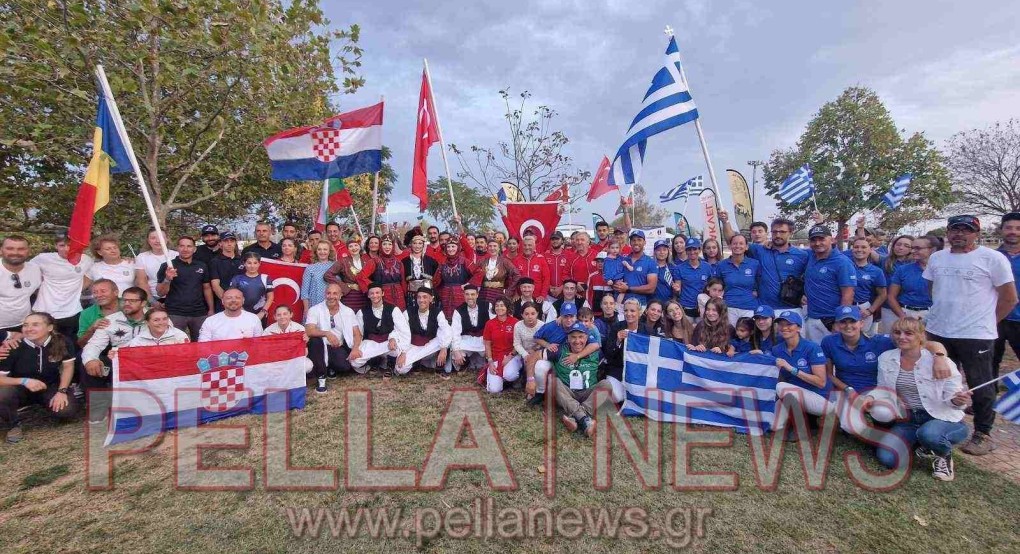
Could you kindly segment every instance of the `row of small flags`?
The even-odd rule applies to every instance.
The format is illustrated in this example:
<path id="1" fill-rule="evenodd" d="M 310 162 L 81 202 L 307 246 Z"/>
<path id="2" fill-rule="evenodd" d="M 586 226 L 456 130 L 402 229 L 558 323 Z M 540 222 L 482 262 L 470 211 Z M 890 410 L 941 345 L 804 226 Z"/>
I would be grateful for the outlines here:
<path id="1" fill-rule="evenodd" d="M 815 185 L 813 179 L 813 173 L 809 164 L 804 164 L 795 171 L 780 185 L 778 193 L 779 199 L 791 206 L 799 204 L 815 194 Z M 882 202 L 892 210 L 898 208 L 905 196 L 913 174 L 907 173 L 896 178 L 888 192 L 882 198 Z"/>

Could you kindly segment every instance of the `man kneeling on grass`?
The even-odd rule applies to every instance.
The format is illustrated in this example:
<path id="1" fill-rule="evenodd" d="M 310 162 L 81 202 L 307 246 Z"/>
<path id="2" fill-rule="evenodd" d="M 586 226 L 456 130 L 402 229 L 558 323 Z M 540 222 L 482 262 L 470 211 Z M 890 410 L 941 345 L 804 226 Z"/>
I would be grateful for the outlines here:
<path id="1" fill-rule="evenodd" d="M 568 333 L 567 343 L 570 355 L 563 356 L 556 362 L 555 369 L 556 380 L 553 384 L 557 403 L 564 413 L 560 419 L 570 431 L 578 431 L 590 437 L 594 432 L 594 422 L 592 418 L 596 410 L 594 403 L 597 389 L 604 391 L 600 396 L 603 401 L 612 401 L 612 387 L 607 380 L 597 381 L 599 362 L 599 352 L 595 351 L 586 356 L 580 356 L 589 344 L 589 331 L 585 325 L 578 322 L 571 326 Z"/>

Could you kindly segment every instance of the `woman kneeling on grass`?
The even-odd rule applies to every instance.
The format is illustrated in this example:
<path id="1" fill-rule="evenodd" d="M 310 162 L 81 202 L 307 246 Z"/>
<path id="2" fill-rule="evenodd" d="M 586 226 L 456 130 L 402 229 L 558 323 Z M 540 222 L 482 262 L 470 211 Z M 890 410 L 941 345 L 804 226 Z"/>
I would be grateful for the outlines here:
<path id="1" fill-rule="evenodd" d="M 967 440 L 968 428 L 962 421 L 964 408 L 970 404 L 971 393 L 964 390 L 961 375 L 952 360 L 946 359 L 950 372 L 949 378 L 939 379 L 933 373 L 934 356 L 925 347 L 925 327 L 922 321 L 912 316 L 897 320 L 892 326 L 892 336 L 898 348 L 880 354 L 878 361 L 878 388 L 870 394 L 872 398 L 867 407 L 875 421 L 886 422 L 897 420 L 881 441 L 876 451 L 877 458 L 885 466 L 893 468 L 904 462 L 903 457 L 909 458 L 909 448 L 918 445 L 915 453 L 918 458 L 933 460 L 933 477 L 943 481 L 954 480 L 953 446 Z M 874 399 L 884 399 L 884 403 L 876 403 Z M 893 390 L 896 398 L 888 398 Z"/>
<path id="2" fill-rule="evenodd" d="M 0 424 L 8 426 L 7 443 L 18 443 L 23 437 L 17 412 L 20 407 L 32 404 L 41 404 L 46 406 L 53 417 L 63 420 L 74 418 L 78 408 L 76 398 L 68 392 L 74 370 L 74 352 L 70 340 L 55 330 L 55 320 L 48 313 L 32 312 L 25 318 L 22 328 L 23 338 L 17 347 L 0 346 L 0 371 L 9 372 L 0 377 Z"/>
<path id="3" fill-rule="evenodd" d="M 780 369 L 779 382 L 776 387 L 778 400 L 797 409 L 802 409 L 811 415 L 818 416 L 834 412 L 836 408 L 828 400 L 832 385 L 826 374 L 826 358 L 819 345 L 800 336 L 803 320 L 799 312 L 792 310 L 781 310 L 775 317 L 781 342 L 772 349 L 772 355 L 776 357 L 776 366 Z M 777 404 L 776 414 L 777 419 L 772 426 L 777 435 L 783 431 L 789 418 L 778 420 L 779 414 L 784 413 Z M 787 433 L 785 440 L 796 440 L 795 433 Z"/>

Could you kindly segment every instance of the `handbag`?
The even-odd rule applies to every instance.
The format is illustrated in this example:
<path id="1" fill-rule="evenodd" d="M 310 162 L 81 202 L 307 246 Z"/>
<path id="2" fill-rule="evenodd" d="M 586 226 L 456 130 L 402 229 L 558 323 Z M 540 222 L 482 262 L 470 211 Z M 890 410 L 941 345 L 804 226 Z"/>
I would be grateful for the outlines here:
<path id="1" fill-rule="evenodd" d="M 788 275 L 780 284 L 780 292 L 779 297 L 782 302 L 790 307 L 799 308 L 804 294 L 804 278 L 792 275 Z M 774 254 L 772 260 L 778 279 L 780 274 Z"/>

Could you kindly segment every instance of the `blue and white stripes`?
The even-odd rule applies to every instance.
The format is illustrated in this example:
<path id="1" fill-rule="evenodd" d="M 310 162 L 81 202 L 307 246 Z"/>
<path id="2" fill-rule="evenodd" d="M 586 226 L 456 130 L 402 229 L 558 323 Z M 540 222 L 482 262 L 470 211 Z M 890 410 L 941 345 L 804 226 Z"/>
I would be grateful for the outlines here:
<path id="1" fill-rule="evenodd" d="M 1006 386 L 1007 390 L 997 401 L 994 406 L 995 411 L 1002 415 L 1005 418 L 1015 423 L 1020 423 L 1020 369 L 1002 379 Z"/>
<path id="2" fill-rule="evenodd" d="M 882 201 L 892 210 L 896 209 L 901 203 L 906 193 L 912 177 L 911 173 L 907 173 L 896 178 L 890 190 L 883 196 Z"/>
<path id="3" fill-rule="evenodd" d="M 699 175 L 684 182 L 674 187 L 668 191 L 660 195 L 660 201 L 664 203 L 680 199 L 685 199 L 692 196 L 698 197 L 704 189 L 703 177 Z"/>
<path id="4" fill-rule="evenodd" d="M 678 48 L 674 37 L 670 37 L 664 66 L 656 73 L 644 98 L 641 109 L 630 125 L 626 138 L 614 157 L 609 177 L 610 184 L 617 186 L 637 183 L 639 179 L 648 138 L 658 133 L 698 119 L 698 113 L 685 81 L 681 75 L 681 63 Z"/>
<path id="5" fill-rule="evenodd" d="M 790 205 L 797 205 L 812 196 L 815 190 L 811 170 L 809 164 L 805 164 L 792 173 L 780 186 L 778 193 L 780 199 Z"/>

